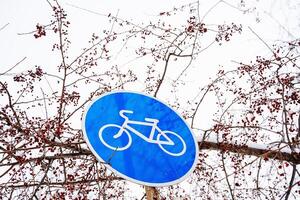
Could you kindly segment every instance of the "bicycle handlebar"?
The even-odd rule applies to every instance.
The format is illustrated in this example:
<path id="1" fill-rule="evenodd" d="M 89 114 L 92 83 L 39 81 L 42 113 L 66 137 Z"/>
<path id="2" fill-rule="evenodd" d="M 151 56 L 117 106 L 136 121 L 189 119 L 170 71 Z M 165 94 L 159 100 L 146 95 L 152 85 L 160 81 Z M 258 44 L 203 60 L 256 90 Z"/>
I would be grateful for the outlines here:
<path id="1" fill-rule="evenodd" d="M 120 116 L 124 118 L 128 118 L 123 114 L 127 113 L 131 114 L 134 112 L 130 110 L 120 110 L 119 113 Z"/>

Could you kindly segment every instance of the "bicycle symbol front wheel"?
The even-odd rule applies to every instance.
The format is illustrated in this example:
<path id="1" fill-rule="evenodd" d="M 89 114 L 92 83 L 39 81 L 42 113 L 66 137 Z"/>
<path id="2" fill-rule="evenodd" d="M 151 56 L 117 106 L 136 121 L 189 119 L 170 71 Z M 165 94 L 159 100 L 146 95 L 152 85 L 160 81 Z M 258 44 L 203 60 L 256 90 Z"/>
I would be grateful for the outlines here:
<path id="1" fill-rule="evenodd" d="M 130 134 L 127 130 L 122 128 L 121 126 L 114 124 L 106 124 L 108 125 L 104 125 L 99 131 L 99 137 L 101 142 L 107 147 L 113 150 L 117 151 L 121 151 L 125 150 L 130 147 L 132 142 L 132 138 Z M 119 132 L 122 131 L 121 133 Z"/>
<path id="2" fill-rule="evenodd" d="M 184 141 L 181 136 L 180 137 L 177 133 L 169 131 L 163 131 L 163 134 L 159 134 L 157 137 L 157 140 L 161 142 L 160 137 L 164 135 L 168 137 L 174 143 L 173 145 L 164 143 L 158 143 L 159 147 L 166 153 L 173 156 L 179 156 L 183 155 L 186 151 L 186 145 Z"/>

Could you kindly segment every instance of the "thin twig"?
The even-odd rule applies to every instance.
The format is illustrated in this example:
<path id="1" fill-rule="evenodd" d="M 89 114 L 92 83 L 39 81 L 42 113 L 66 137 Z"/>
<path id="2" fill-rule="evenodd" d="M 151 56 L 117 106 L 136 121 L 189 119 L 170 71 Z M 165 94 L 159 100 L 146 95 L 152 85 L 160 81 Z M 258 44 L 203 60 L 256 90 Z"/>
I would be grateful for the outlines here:
<path id="1" fill-rule="evenodd" d="M 45 94 L 42 88 L 40 88 L 43 96 L 44 105 L 46 117 L 47 121 L 48 119 L 48 114 L 46 101 Z"/>
<path id="2" fill-rule="evenodd" d="M 43 177 L 35 189 L 33 193 L 31 198 L 29 199 L 32 199 L 35 195 L 36 197 L 36 192 L 37 192 L 42 183 L 44 183 L 44 181 L 47 175 L 53 161 L 54 160 L 50 160 L 49 162 L 46 170 Z"/>
<path id="3" fill-rule="evenodd" d="M 0 32 L 1 31 L 9 25 L 9 23 L 6 24 L 0 28 Z"/>
<path id="4" fill-rule="evenodd" d="M 286 192 L 280 199 L 280 200 L 284 198 L 285 196 L 285 200 L 288 200 L 289 198 L 289 196 L 294 185 L 294 181 L 296 172 L 296 168 L 297 166 L 298 165 L 294 164 L 292 165 L 293 169 L 290 181 L 288 188 Z"/>
<path id="5" fill-rule="evenodd" d="M 264 45 L 274 54 L 274 53 L 271 47 L 257 34 L 252 28 L 248 26 L 249 30 L 262 42 L 263 42 Z"/>
<path id="6" fill-rule="evenodd" d="M 224 160 L 225 159 L 223 150 L 221 153 L 222 155 L 222 159 L 221 157 L 222 161 L 222 164 L 225 175 L 226 180 L 230 193 L 232 200 L 236 199 L 234 198 L 234 194 L 230 184 L 229 179 L 226 168 Z"/>
<path id="7" fill-rule="evenodd" d="M 187 55 L 178 55 L 174 53 L 169 53 L 165 62 L 164 70 L 162 76 L 162 77 L 159 81 L 157 88 L 153 96 L 156 97 L 159 90 L 161 86 L 163 81 L 164 81 L 167 70 L 168 64 L 171 56 L 182 57 L 189 57 L 193 56 L 189 54 Z"/>
<path id="8" fill-rule="evenodd" d="M 6 71 L 2 73 L 0 73 L 0 77 L 2 75 L 4 75 L 15 68 L 17 66 L 27 58 L 28 57 L 25 57 L 17 63 Z"/>
<path id="9" fill-rule="evenodd" d="M 114 181 L 123 181 L 124 179 L 120 177 L 111 177 L 107 178 L 102 178 L 99 180 L 100 179 L 82 180 L 77 181 L 63 182 L 54 182 L 44 183 L 46 182 L 39 184 L 41 183 L 33 183 L 27 184 L 29 183 L 23 184 L 22 184 L 15 182 L 11 183 L 1 184 L 0 187 L 15 188 L 23 188 L 34 187 L 39 185 L 42 186 L 44 185 L 56 187 L 60 186 L 71 185 L 81 184 L 86 183 L 90 183 L 94 182 L 96 183 L 100 181 L 105 181 L 109 180 Z"/>
<path id="10" fill-rule="evenodd" d="M 66 5 L 71 6 L 71 7 L 79 9 L 87 12 L 101 16 L 108 17 L 108 15 L 94 11 L 80 7 L 73 4 L 67 3 L 66 4 Z"/>
<path id="11" fill-rule="evenodd" d="M 201 24 L 207 16 L 218 4 L 222 2 L 222 0 L 221 0 L 217 2 L 207 10 L 200 21 Z"/>

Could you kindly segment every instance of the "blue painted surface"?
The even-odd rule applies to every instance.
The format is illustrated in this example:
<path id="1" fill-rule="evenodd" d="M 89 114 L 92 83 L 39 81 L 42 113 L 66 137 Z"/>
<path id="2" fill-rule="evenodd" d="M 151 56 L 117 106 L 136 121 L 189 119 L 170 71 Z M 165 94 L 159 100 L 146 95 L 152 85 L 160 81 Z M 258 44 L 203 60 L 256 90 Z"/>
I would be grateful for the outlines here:
<path id="1" fill-rule="evenodd" d="M 152 186 L 163 186 L 173 184 L 183 180 L 193 169 L 196 163 L 198 151 L 195 138 L 189 128 L 181 117 L 167 105 L 152 97 L 138 93 L 122 91 L 105 94 L 93 101 L 87 110 L 84 117 L 83 126 L 86 141 L 93 152 L 99 160 L 104 161 L 109 164 L 111 169 L 123 177 L 137 183 Z M 129 110 L 133 112 L 124 114 L 130 121 L 146 123 L 144 118 L 150 118 L 159 120 L 156 126 L 160 128 L 154 132 L 153 139 L 149 142 L 139 135 L 126 128 L 129 134 L 129 137 L 124 130 L 119 137 L 115 138 L 114 137 L 124 124 L 125 118 L 119 115 L 121 110 Z M 130 124 L 126 124 L 136 130 L 146 138 L 149 138 L 152 127 L 141 124 Z M 165 151 L 157 144 L 162 141 L 169 142 L 159 130 L 161 130 L 175 144 L 161 144 Z M 131 143 L 129 147 L 123 150 L 119 150 L 128 144 L 131 136 Z M 100 134 L 103 139 L 107 144 L 104 144 L 100 139 Z M 179 137 L 181 137 L 185 144 L 183 144 Z M 100 129 L 106 126 L 101 133 Z M 171 131 L 175 134 L 163 131 Z"/>

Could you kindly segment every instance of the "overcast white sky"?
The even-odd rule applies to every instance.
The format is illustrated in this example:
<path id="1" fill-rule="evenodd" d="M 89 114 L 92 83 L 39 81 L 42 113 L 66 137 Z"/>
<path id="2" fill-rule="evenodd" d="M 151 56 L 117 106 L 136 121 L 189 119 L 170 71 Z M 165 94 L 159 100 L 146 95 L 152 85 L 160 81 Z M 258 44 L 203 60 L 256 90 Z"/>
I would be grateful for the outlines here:
<path id="1" fill-rule="evenodd" d="M 235 9 L 224 3 L 220 3 L 216 8 L 212 10 L 205 20 L 206 23 L 219 23 L 232 21 L 243 24 L 244 30 L 243 34 L 224 47 L 220 47 L 213 48 L 205 55 L 203 63 L 211 61 L 210 56 L 219 53 L 218 62 L 224 65 L 224 61 L 228 63 L 231 59 L 244 58 L 252 59 L 249 57 L 255 55 L 262 50 L 266 50 L 263 44 L 258 42 L 256 37 L 250 32 L 247 25 L 254 29 L 262 38 L 268 42 L 289 37 L 296 37 L 299 25 L 299 18 L 297 18 L 297 1 L 285 0 L 265 1 L 260 1 L 256 10 L 248 15 L 244 15 Z M 32 31 L 37 23 L 47 23 L 51 14 L 50 8 L 45 0 L 28 0 L 24 1 L 12 0 L 0 0 L 0 28 L 9 23 L 0 33 L 0 53 L 3 55 L 0 61 L 0 70 L 8 68 L 23 57 L 28 56 L 27 63 L 34 64 L 38 64 L 45 61 L 45 56 L 50 53 L 44 49 L 49 42 L 44 40 L 38 42 L 30 35 L 25 35 L 21 36 L 16 34 Z M 119 12 L 118 16 L 125 19 L 131 19 L 135 22 L 140 22 L 144 20 L 148 20 L 160 12 L 172 9 L 175 5 L 177 7 L 194 1 L 178 0 L 167 0 L 163 1 L 155 0 L 148 1 L 134 0 L 121 1 L 113 0 L 60 0 L 61 4 L 67 11 L 71 23 L 71 33 L 74 45 L 78 50 L 86 44 L 88 35 L 89 36 L 94 32 L 101 31 L 104 27 L 108 25 L 105 17 L 81 9 L 87 9 L 93 12 L 105 15 L 109 13 L 115 14 Z M 200 1 L 200 14 L 204 15 L 208 9 L 218 1 Z M 235 5 L 238 1 L 227 0 L 230 4 Z M 247 1 L 250 8 L 256 1 Z M 281 25 L 291 33 L 288 35 Z M 260 19 L 260 23 L 256 23 L 256 17 Z M 38 51 L 40 56 L 35 56 Z M 16 71 L 21 70 L 19 67 Z"/>

